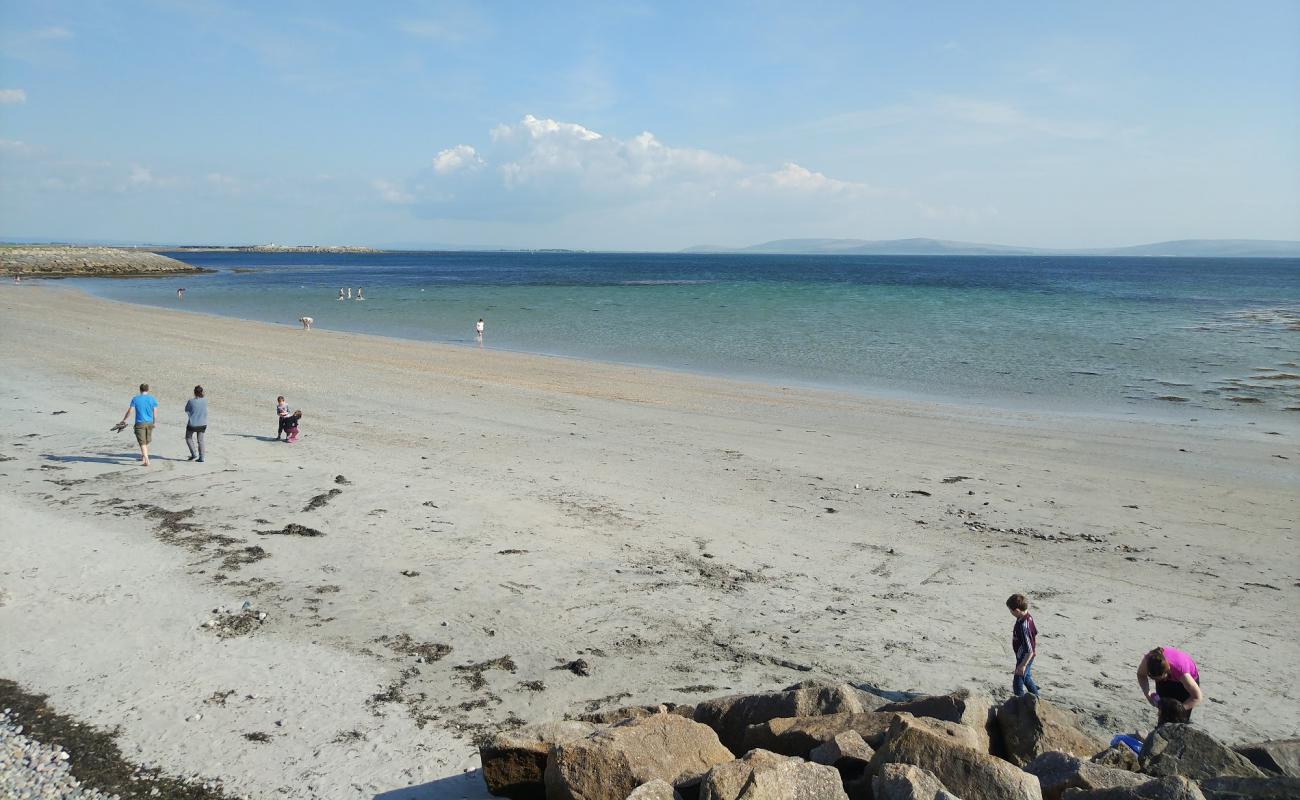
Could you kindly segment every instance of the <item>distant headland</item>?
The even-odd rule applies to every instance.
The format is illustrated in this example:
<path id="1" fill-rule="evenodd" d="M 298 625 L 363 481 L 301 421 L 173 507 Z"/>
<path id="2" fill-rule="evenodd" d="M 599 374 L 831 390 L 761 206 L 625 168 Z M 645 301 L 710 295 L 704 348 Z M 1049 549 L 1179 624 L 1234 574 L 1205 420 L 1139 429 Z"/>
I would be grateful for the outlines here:
<path id="1" fill-rule="evenodd" d="M 1072 249 L 1035 248 L 922 238 L 874 240 L 823 238 L 819 239 L 782 239 L 749 246 L 732 247 L 709 245 L 694 246 L 681 252 L 690 253 L 760 253 L 802 255 L 919 255 L 1058 256 L 1169 257 L 1232 258 L 1300 258 L 1300 241 L 1237 239 L 1188 239 L 1112 248 Z"/>
<path id="2" fill-rule="evenodd" d="M 324 245 L 284 245 L 269 243 L 271 244 L 226 246 L 216 245 L 188 245 L 168 247 L 158 247 L 142 248 L 154 252 L 253 252 L 276 253 L 368 253 L 385 252 L 378 249 L 358 246 Z"/>

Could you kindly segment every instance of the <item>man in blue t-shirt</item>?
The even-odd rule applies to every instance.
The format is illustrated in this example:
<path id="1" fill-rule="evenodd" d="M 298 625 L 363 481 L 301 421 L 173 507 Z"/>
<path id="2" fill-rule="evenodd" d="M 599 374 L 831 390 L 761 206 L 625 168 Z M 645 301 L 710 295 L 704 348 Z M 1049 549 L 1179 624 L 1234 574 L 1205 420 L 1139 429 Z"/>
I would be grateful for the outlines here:
<path id="1" fill-rule="evenodd" d="M 139 394 L 133 398 L 120 424 L 124 425 L 133 411 L 135 416 L 134 432 L 141 451 L 141 466 L 149 466 L 149 447 L 156 418 L 157 399 L 148 394 L 150 385 L 143 383 L 139 386 Z"/>

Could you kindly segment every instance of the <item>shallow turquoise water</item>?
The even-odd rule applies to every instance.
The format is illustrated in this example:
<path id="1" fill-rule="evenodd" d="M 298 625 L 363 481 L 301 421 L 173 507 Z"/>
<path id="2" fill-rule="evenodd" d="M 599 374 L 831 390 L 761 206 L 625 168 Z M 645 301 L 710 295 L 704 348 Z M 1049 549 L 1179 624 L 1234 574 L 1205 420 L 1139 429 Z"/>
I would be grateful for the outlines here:
<path id="1" fill-rule="evenodd" d="M 1300 260 L 933 257 L 833 257 L 636 254 L 496 253 L 307 254 L 189 253 L 183 259 L 219 272 L 183 278 L 187 297 L 176 300 L 180 278 L 73 282 L 91 293 L 119 300 L 290 324 L 307 314 L 321 327 L 451 343 L 472 343 L 474 320 L 486 319 L 488 347 L 647 365 L 768 381 L 1015 407 L 1041 407 L 1088 412 L 1300 418 L 1300 360 Z M 340 286 L 364 287 L 365 302 L 335 300 Z"/>

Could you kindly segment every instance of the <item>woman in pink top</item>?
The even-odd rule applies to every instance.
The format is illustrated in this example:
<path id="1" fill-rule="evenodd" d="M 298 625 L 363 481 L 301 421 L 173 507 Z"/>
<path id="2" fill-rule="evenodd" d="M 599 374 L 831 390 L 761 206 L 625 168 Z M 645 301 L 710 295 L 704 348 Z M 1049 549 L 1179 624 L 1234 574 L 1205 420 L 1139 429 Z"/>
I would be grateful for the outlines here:
<path id="1" fill-rule="evenodd" d="M 1137 670 L 1138 683 L 1150 703 L 1159 708 L 1162 700 L 1175 700 L 1181 703 L 1189 720 L 1192 709 L 1202 701 L 1203 694 L 1199 684 L 1199 671 L 1193 659 L 1186 653 L 1171 647 L 1157 647 L 1144 656 Z M 1149 681 L 1155 681 L 1155 691 L 1151 691 Z"/>

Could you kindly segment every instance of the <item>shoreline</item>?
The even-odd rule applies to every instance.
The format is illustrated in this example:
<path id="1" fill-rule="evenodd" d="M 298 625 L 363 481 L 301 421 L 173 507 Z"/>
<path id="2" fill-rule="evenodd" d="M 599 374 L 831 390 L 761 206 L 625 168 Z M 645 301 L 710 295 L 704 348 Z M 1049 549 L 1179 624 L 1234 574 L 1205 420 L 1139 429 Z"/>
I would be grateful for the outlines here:
<path id="1" fill-rule="evenodd" d="M 1130 408 L 1112 407 L 1076 407 L 1064 405 L 1064 398 L 1015 398 L 1011 397 L 959 399 L 951 395 L 910 389 L 830 383 L 767 375 L 735 375 L 658 364 L 492 346 L 478 347 L 473 340 L 423 339 L 387 334 L 314 327 L 313 332 L 373 338 L 377 340 L 469 350 L 483 350 L 529 358 L 554 359 L 578 363 L 654 372 L 781 391 L 802 391 L 850 397 L 859 401 L 935 407 L 953 414 L 994 415 L 1018 415 L 1168 425 L 1194 425 L 1198 427 L 1234 427 L 1264 425 L 1285 430 L 1300 437 L 1300 413 L 1287 416 L 1286 412 L 1256 413 L 1249 405 L 1225 414 L 1225 410 L 1203 407 L 1183 407 L 1170 403 L 1158 406 L 1158 400 Z M 277 322 L 99 296 L 87 291 L 85 287 L 52 287 L 68 291 L 74 291 L 100 302 L 298 330 L 295 322 Z M 201 269 L 209 274 L 222 271 Z"/>
<path id="2" fill-rule="evenodd" d="M 1300 700 L 1287 684 L 1260 687 L 1258 664 L 1295 662 L 1300 644 L 1276 631 L 1299 605 L 1300 447 L 1260 426 L 1208 427 L 948 408 L 588 362 L 245 321 L 103 300 L 54 286 L 0 291 L 0 358 L 7 391 L 0 394 L 0 512 L 11 522 L 0 536 L 10 558 L 0 572 L 0 672 L 63 713 L 105 728 L 120 726 L 122 753 L 176 774 L 218 779 L 232 793 L 332 798 L 374 796 L 422 787 L 433 796 L 483 796 L 474 740 L 497 728 L 641 702 L 690 702 L 727 693 L 777 688 L 807 678 L 864 682 L 898 691 L 948 691 L 960 684 L 1005 697 L 1010 680 L 1008 593 L 1028 593 L 1042 634 L 1035 674 L 1046 695 L 1110 733 L 1153 724 L 1132 677 L 1138 657 L 1156 643 L 1182 647 L 1199 660 L 1209 696 L 1196 721 L 1228 741 L 1294 736 Z M 107 433 L 140 380 L 152 382 L 162 404 L 151 469 L 136 467 L 130 435 Z M 180 406 L 199 381 L 211 400 L 207 464 L 187 463 Z M 275 394 L 306 411 L 299 444 L 271 443 Z M 243 602 L 267 619 L 237 626 Z M 586 676 L 564 667 L 579 657 L 591 666 Z"/>

